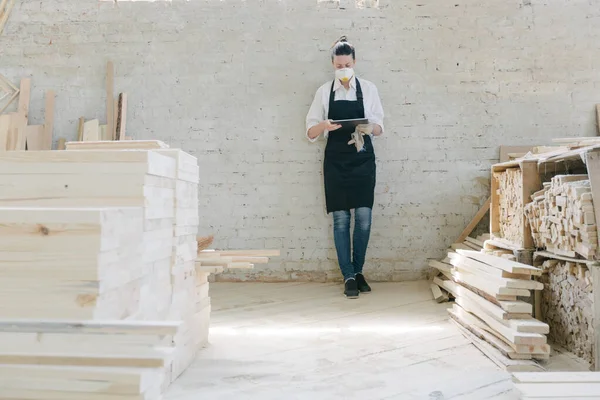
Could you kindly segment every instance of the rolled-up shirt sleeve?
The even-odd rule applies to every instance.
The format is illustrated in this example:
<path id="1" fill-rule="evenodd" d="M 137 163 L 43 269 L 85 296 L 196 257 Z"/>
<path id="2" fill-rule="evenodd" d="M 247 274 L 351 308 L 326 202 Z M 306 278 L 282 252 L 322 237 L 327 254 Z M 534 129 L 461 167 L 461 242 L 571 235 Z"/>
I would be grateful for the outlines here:
<path id="1" fill-rule="evenodd" d="M 312 139 L 308 136 L 309 129 L 322 122 L 325 118 L 324 116 L 325 112 L 323 104 L 323 99 L 322 88 L 319 88 L 316 93 L 307 115 L 306 118 L 306 137 L 310 142 L 314 142 L 320 137 L 318 136 Z"/>
<path id="2" fill-rule="evenodd" d="M 375 85 L 370 86 L 369 100 L 370 106 L 365 111 L 365 116 L 369 121 L 370 123 L 377 124 L 381 127 L 382 133 L 384 132 L 384 122 L 383 124 L 384 117 L 384 113 L 380 97 L 377 89 Z"/>

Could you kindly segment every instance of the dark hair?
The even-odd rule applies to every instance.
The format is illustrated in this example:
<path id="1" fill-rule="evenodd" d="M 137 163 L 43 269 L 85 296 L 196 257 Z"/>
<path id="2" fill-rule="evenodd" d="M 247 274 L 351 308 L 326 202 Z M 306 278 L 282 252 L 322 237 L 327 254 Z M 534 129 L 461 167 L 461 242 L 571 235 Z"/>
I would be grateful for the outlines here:
<path id="1" fill-rule="evenodd" d="M 355 50 L 354 46 L 348 42 L 346 36 L 342 36 L 336 41 L 332 47 L 332 55 L 331 53 L 332 61 L 335 56 L 343 56 L 352 55 L 353 60 L 356 60 Z"/>

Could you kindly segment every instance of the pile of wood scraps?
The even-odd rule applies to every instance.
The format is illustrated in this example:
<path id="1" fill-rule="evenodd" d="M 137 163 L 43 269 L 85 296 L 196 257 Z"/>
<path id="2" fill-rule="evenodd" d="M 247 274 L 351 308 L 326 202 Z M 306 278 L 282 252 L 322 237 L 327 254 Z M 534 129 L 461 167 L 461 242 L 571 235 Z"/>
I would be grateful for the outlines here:
<path id="1" fill-rule="evenodd" d="M 31 79 L 27 78 L 21 80 L 19 89 L 4 77 L 0 75 L 0 151 L 15 150 L 50 150 L 52 146 L 55 95 L 53 91 L 46 92 L 45 107 L 45 121 L 43 125 L 28 125 L 29 105 L 30 101 Z M 3 114 L 2 113 L 18 98 L 17 111 Z"/>
<path id="2" fill-rule="evenodd" d="M 533 359 L 548 359 L 550 351 L 546 336 L 549 331 L 548 325 L 533 318 L 531 304 L 518 300 L 517 297 L 529 297 L 532 290 L 541 290 L 544 284 L 531 280 L 532 276 L 538 276 L 543 272 L 537 268 L 480 252 L 463 250 L 448 255 L 454 268 L 452 272 L 453 281 L 445 282 L 445 286 L 453 293 L 456 299 L 453 308 L 448 310 L 451 316 L 463 329 L 463 333 L 479 348 L 499 366 L 509 371 L 534 371 L 542 369 Z"/>
<path id="3" fill-rule="evenodd" d="M 514 373 L 512 380 L 516 388 L 522 395 L 521 400 L 547 399 L 562 400 L 573 400 L 596 399 L 600 399 L 600 372 L 530 372 Z"/>
<path id="4" fill-rule="evenodd" d="M 1 319 L 0 325 L 0 399 L 101 399 L 116 398 L 126 400 L 160 400 L 165 377 L 163 370 L 168 365 L 172 350 L 172 338 L 179 331 L 180 323 L 164 321 L 133 321 L 111 320 L 94 321 L 62 319 L 45 320 Z"/>
<path id="5" fill-rule="evenodd" d="M 453 281 L 452 272 L 454 267 L 451 263 L 451 259 L 447 257 L 442 260 L 430 260 L 429 266 L 432 267 L 434 272 L 430 286 L 434 299 L 438 302 L 444 302 L 455 297 L 451 289 L 453 286 L 447 284 L 447 281 Z M 481 251 L 483 247 L 483 243 L 489 238 L 489 234 L 478 235 L 477 238 L 468 237 L 461 243 L 456 243 L 452 244 L 450 249 L 448 249 L 448 254 L 452 254 L 457 250 L 470 250 Z"/>
<path id="6" fill-rule="evenodd" d="M 531 228 L 535 247 L 539 249 L 543 249 L 555 254 L 567 257 L 581 257 L 588 260 L 595 259 L 598 246 L 597 228 L 590 183 L 587 175 L 557 175 L 551 179 L 551 182 L 545 182 L 543 189 L 531 195 L 533 201 L 525 206 L 525 212 Z"/>
<path id="7" fill-rule="evenodd" d="M 98 119 L 87 120 L 83 117 L 79 118 L 77 137 L 77 142 L 117 141 L 124 140 L 130 140 L 131 137 L 126 136 L 127 100 L 127 93 L 120 93 L 115 99 L 114 94 L 114 65 L 112 61 L 107 62 L 106 85 L 106 124 L 101 125 Z"/>

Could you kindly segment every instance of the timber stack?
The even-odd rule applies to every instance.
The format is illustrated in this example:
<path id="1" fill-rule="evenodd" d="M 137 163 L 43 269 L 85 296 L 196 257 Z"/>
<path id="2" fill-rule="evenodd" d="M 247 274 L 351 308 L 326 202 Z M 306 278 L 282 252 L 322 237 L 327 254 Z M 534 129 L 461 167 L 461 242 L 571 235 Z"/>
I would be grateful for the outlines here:
<path id="1" fill-rule="evenodd" d="M 452 272 L 454 267 L 449 256 L 459 250 L 469 250 L 482 251 L 484 242 L 490 238 L 489 234 L 482 234 L 475 238 L 467 236 L 463 242 L 453 243 L 448 250 L 448 256 L 441 260 L 429 260 L 429 266 L 432 267 L 433 273 L 432 279 L 430 286 L 434 299 L 439 303 L 447 301 L 455 297 L 453 292 L 449 288 L 453 283 L 453 279 Z"/>
<path id="2" fill-rule="evenodd" d="M 545 182 L 543 189 L 532 195 L 532 202 L 525 207 L 525 212 L 531 228 L 535 247 L 562 256 L 575 258 L 580 257 L 587 260 L 595 259 L 598 244 L 597 229 L 594 211 L 590 182 L 587 175 L 557 175 L 552 178 L 550 182 Z"/>
<path id="3" fill-rule="evenodd" d="M 593 295 L 594 291 L 591 272 L 586 264 L 560 260 L 549 259 L 543 262 L 541 267 L 544 272 L 540 279 L 543 284 L 541 310 L 543 318 L 550 326 L 549 337 L 553 342 L 562 346 L 567 350 L 584 359 L 594 367 L 594 352 L 595 334 L 593 320 L 594 312 Z"/>
<path id="4" fill-rule="evenodd" d="M 12 286 L 2 293 L 13 296 L 0 307 L 0 318 L 28 318 L 37 323 L 42 317 L 69 321 L 66 325 L 119 320 L 130 323 L 177 324 L 177 328 L 153 337 L 150 344 L 170 348 L 172 355 L 167 357 L 161 352 L 161 361 L 148 363 L 163 373 L 162 391 L 190 364 L 198 349 L 207 342 L 210 311 L 207 286 L 202 292 L 204 298 L 198 299 L 196 271 L 196 233 L 198 228 L 197 201 L 198 168 L 194 158 L 176 149 L 163 152 L 143 150 L 104 150 L 77 151 L 21 151 L 7 152 L 0 155 L 0 214 L 5 239 L 1 248 L 0 271 L 8 279 L 2 285 Z M 119 337 L 79 351 L 93 359 L 100 354 L 121 354 L 115 343 L 136 341 L 137 336 L 129 338 L 127 329 Z M 41 356 L 35 353 L 26 357 L 5 359 L 23 366 L 35 363 Z M 89 360 L 65 361 L 48 357 L 47 365 L 76 366 Z M 60 349 L 51 342 L 43 350 L 51 353 Z M 106 365 L 133 367 L 125 361 Z M 89 361 L 86 365 L 101 366 L 102 362 Z M 43 326 L 35 332 L 45 334 Z M 39 277 L 31 282 L 31 276 Z"/>
<path id="5" fill-rule="evenodd" d="M 453 280 L 444 282 L 448 290 L 453 293 L 456 299 L 452 309 L 448 310 L 450 315 L 459 325 L 466 336 L 498 365 L 508 371 L 535 371 L 541 369 L 532 359 L 549 359 L 550 350 L 546 336 L 549 331 L 548 325 L 532 318 L 532 305 L 516 298 L 529 297 L 532 290 L 541 290 L 544 284 L 531 280 L 532 276 L 539 276 L 542 271 L 538 268 L 481 252 L 464 250 L 448 254 L 454 269 L 452 271 Z"/>

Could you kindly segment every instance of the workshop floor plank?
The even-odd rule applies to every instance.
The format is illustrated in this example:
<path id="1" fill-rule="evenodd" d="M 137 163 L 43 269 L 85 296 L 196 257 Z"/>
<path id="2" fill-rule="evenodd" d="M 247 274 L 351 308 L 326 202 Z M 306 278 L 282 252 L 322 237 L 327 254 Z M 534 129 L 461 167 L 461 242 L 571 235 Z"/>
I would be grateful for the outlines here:
<path id="1" fill-rule="evenodd" d="M 438 304 L 432 299 L 428 281 L 372 284 L 373 292 L 354 300 L 344 299 L 340 284 L 298 283 L 211 283 L 213 313 L 211 318 L 210 345 L 201 352 L 195 362 L 171 387 L 165 396 L 165 400 L 228 399 L 359 399 L 409 399 L 462 400 L 492 398 L 511 400 L 519 398 L 507 372 L 502 371 L 467 341 L 447 317 L 446 308 L 452 303 Z"/>

